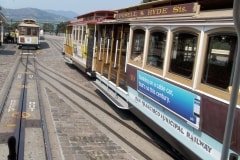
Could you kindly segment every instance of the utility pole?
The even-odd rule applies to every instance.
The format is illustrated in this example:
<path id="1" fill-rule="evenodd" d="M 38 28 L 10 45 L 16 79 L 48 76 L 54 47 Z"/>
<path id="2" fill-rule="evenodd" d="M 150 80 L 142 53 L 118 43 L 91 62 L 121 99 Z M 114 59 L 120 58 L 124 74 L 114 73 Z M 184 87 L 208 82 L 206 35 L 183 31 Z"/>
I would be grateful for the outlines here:
<path id="1" fill-rule="evenodd" d="M 236 33 L 237 31 L 238 40 L 236 62 L 235 60 L 236 63 L 234 71 L 233 83 L 232 87 L 232 91 L 229 104 L 227 118 L 225 129 L 223 145 L 221 157 L 221 160 L 227 160 L 229 151 L 232 134 L 233 127 L 234 123 L 236 107 L 238 96 L 239 91 L 240 75 L 240 1 L 238 0 L 234 0 L 233 7 L 233 16 L 235 27 Z"/>

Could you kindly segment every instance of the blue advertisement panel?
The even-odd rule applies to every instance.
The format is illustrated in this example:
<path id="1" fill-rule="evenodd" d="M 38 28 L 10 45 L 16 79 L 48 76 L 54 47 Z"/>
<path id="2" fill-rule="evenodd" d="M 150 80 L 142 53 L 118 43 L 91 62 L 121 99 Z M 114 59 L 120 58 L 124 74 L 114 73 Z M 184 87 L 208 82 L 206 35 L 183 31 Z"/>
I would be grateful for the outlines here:
<path id="1" fill-rule="evenodd" d="M 195 128 L 199 128 L 200 106 L 200 98 L 199 96 L 181 88 L 173 85 L 169 83 L 150 75 L 138 70 L 137 73 L 137 90 L 143 94 L 149 97 L 161 105 L 185 120 L 195 127 Z"/>

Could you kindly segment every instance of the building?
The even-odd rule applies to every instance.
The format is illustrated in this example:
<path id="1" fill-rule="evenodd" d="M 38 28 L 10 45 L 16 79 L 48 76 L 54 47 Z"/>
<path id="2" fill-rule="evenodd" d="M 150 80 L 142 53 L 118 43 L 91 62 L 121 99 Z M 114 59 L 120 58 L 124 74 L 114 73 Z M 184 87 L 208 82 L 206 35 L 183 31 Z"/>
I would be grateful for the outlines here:
<path id="1" fill-rule="evenodd" d="M 6 17 L 1 13 L 3 12 L 0 12 L 0 47 L 2 45 L 3 41 L 4 25 L 3 24 L 7 22 L 7 21 Z"/>

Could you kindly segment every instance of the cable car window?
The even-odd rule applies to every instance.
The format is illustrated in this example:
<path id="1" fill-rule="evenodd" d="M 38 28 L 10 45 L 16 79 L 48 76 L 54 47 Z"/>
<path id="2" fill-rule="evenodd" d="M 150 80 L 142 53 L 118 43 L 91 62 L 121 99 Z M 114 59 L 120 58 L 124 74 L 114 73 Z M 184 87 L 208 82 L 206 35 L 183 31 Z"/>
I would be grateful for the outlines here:
<path id="1" fill-rule="evenodd" d="M 78 39 L 78 28 L 76 26 L 75 31 L 75 35 L 74 36 L 76 37 L 73 39 L 77 41 Z"/>
<path id="2" fill-rule="evenodd" d="M 32 34 L 33 36 L 37 36 L 37 28 L 32 28 Z"/>
<path id="3" fill-rule="evenodd" d="M 149 45 L 149 47 L 147 59 L 147 65 L 149 65 L 162 69 L 163 67 L 163 62 L 165 54 L 166 37 L 166 33 L 165 33 L 161 31 L 155 31 L 150 34 Z"/>
<path id="4" fill-rule="evenodd" d="M 134 29 L 133 36 L 133 44 L 131 59 L 134 61 L 138 62 L 142 62 L 143 58 L 144 41 L 145 37 L 145 31 L 140 29 L 136 29 L 135 31 Z"/>
<path id="5" fill-rule="evenodd" d="M 25 35 L 26 33 L 26 28 L 24 27 L 19 27 L 19 35 Z"/>
<path id="6" fill-rule="evenodd" d="M 216 35 L 210 35 L 209 37 L 207 55 L 206 55 L 204 72 L 202 78 L 202 83 L 204 83 L 215 87 L 221 89 L 226 90 L 230 86 L 231 86 L 233 74 L 234 67 L 234 60 L 236 55 L 237 37 L 236 35 L 218 34 L 219 35 L 214 34 Z"/>
<path id="7" fill-rule="evenodd" d="M 81 43 L 81 39 L 82 31 L 82 27 L 80 25 L 79 30 L 79 34 L 78 35 L 79 39 L 79 43 Z"/>
<path id="8" fill-rule="evenodd" d="M 193 68 L 195 59 L 197 42 L 198 38 L 197 34 L 189 32 L 175 32 L 173 38 L 173 46 L 171 56 L 170 68 L 169 72 L 171 72 L 185 77 L 191 79 L 192 77 Z"/>
<path id="9" fill-rule="evenodd" d="M 27 28 L 27 35 L 31 35 L 31 28 Z"/>
<path id="10" fill-rule="evenodd" d="M 86 33 L 86 26 L 84 26 L 83 29 L 83 35 L 82 33 L 83 38 L 82 43 L 84 44 L 85 43 L 87 34 Z"/>
<path id="11" fill-rule="evenodd" d="M 75 33 L 76 32 L 74 27 L 73 34 L 73 40 L 77 39 L 76 38 Z"/>
<path id="12" fill-rule="evenodd" d="M 79 29 L 77 27 L 76 34 L 76 40 L 79 40 Z"/>

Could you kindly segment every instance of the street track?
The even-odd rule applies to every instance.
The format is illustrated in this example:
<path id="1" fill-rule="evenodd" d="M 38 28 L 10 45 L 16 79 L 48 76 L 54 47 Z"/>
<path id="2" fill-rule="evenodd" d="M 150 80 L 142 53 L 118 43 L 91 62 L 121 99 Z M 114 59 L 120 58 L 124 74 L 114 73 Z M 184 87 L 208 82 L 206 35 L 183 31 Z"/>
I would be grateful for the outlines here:
<path id="1" fill-rule="evenodd" d="M 102 100 L 102 97 L 96 96 L 96 92 L 92 92 L 88 87 L 78 84 L 68 78 L 61 75 L 50 69 L 44 65 L 37 61 L 37 65 L 39 65 L 38 70 L 42 79 L 55 90 L 65 98 L 73 104 L 83 111 L 93 119 L 103 126 L 109 131 L 113 134 L 120 139 L 141 156 L 142 158 L 147 159 L 154 159 L 150 155 L 150 153 L 147 153 L 141 146 L 137 145 L 133 142 L 132 142 L 130 137 L 125 137 L 126 136 L 119 133 L 111 127 L 102 119 L 98 116 L 100 111 L 111 123 L 113 121 L 117 123 L 126 130 L 132 135 L 131 137 L 140 137 L 140 141 L 144 141 L 153 148 L 159 152 L 163 151 L 169 155 L 173 158 L 177 160 L 181 160 L 186 159 L 180 154 L 171 146 L 164 140 L 160 137 L 155 134 L 147 127 L 141 124 L 147 131 L 142 131 L 137 128 L 133 125 L 122 119 L 122 116 L 128 116 L 128 118 L 132 118 L 132 116 L 129 112 L 120 110 L 115 108 L 115 112 L 111 112 L 108 108 L 103 108 L 98 101 Z M 91 109 L 87 106 L 92 105 L 95 109 Z M 78 100 L 82 101 L 83 103 L 79 103 Z M 138 122 L 140 120 L 134 119 Z M 88 81 L 92 81 L 89 78 Z M 80 105 L 84 103 L 86 105 Z M 147 134 L 146 132 L 152 132 Z M 91 111 L 95 110 L 95 112 Z M 118 115 L 121 114 L 121 116 Z"/>
<path id="2" fill-rule="evenodd" d="M 55 48 L 58 52 L 56 53 L 62 53 L 62 51 L 63 45 L 59 43 L 59 39 L 56 39 L 60 37 L 58 37 L 55 39 L 51 39 L 51 41 L 48 41 L 49 44 L 53 46 L 53 48 Z"/>
<path id="3" fill-rule="evenodd" d="M 35 66 L 35 50 L 31 50 L 28 48 L 21 50 L 18 60 L 14 69 L 12 77 L 7 86 L 5 92 L 4 98 L 1 104 L 0 117 L 1 122 L 0 128 L 1 134 L 5 136 L 4 140 L 8 139 L 9 151 L 8 155 L 6 155 L 6 159 L 13 160 L 23 160 L 28 158 L 37 159 L 39 158 L 44 159 L 51 159 L 51 153 L 47 130 L 46 125 L 44 112 L 42 104 L 42 100 L 39 81 Z M 31 146 L 38 146 L 39 144 L 39 148 L 31 148 Z M 34 153 L 36 149 L 39 153 Z"/>

